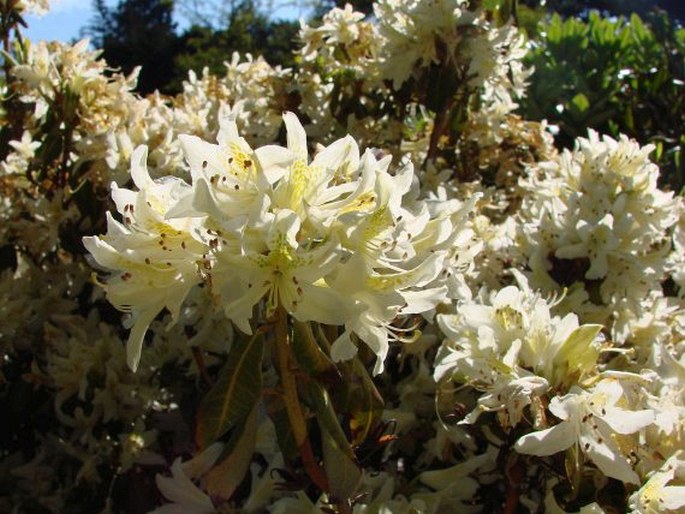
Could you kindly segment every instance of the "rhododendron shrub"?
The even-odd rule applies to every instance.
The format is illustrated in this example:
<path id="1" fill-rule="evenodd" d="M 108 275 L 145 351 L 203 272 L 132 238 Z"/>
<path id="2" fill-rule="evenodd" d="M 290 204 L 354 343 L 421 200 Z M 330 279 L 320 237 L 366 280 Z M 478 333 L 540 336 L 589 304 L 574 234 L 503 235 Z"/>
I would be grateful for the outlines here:
<path id="1" fill-rule="evenodd" d="M 45 6 L 43 2 L 9 2 L 0 13 L 7 55 L 3 85 L 0 180 L 0 352 L 0 415 L 6 421 L 0 451 L 0 510 L 18 512 L 338 512 L 342 513 L 555 512 L 677 512 L 685 508 L 684 213 L 682 198 L 659 188 L 650 144 L 590 132 L 562 151 L 545 123 L 526 122 L 515 111 L 532 71 L 521 63 L 526 51 L 524 35 L 488 1 L 377 1 L 372 18 L 346 7 L 331 9 L 319 23 L 302 23 L 296 68 L 282 69 L 254 56 L 227 56 L 225 76 L 191 72 L 179 96 L 133 95 L 136 77 L 111 73 L 85 41 L 72 45 L 18 39 L 20 13 Z"/>

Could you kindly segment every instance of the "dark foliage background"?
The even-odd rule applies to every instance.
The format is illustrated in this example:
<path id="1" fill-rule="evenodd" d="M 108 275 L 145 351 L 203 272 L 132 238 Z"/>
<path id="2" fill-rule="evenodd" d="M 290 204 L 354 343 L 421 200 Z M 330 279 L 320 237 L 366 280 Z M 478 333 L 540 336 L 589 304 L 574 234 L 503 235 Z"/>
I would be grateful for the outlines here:
<path id="1" fill-rule="evenodd" d="M 685 172 L 681 156 L 685 137 L 683 130 L 685 123 L 685 32 L 678 22 L 663 11 L 649 11 L 644 20 L 634 13 L 629 17 L 607 18 L 592 10 L 585 19 L 572 17 L 564 18 L 557 13 L 540 21 L 536 38 L 527 57 L 527 63 L 535 67 L 527 96 L 521 104 L 521 112 L 526 119 L 537 120 L 545 119 L 559 127 L 558 144 L 569 147 L 576 137 L 586 135 L 589 128 L 614 136 L 624 133 L 644 144 L 651 143 L 657 146 L 652 158 L 662 167 L 661 183 L 678 191 L 685 185 Z"/>
<path id="2" fill-rule="evenodd" d="M 140 94 L 149 94 L 156 90 L 168 94 L 178 93 L 190 69 L 199 72 L 206 66 L 212 73 L 221 74 L 224 70 L 223 63 L 231 58 L 232 52 L 251 53 L 255 56 L 262 55 L 269 63 L 290 66 L 295 61 L 291 50 L 300 24 L 295 21 L 273 20 L 252 1 L 226 2 L 229 6 L 214 18 L 205 17 L 203 12 L 197 12 L 191 17 L 193 23 L 180 33 L 172 17 L 175 6 L 173 0 L 121 0 L 115 7 L 108 7 L 103 0 L 94 0 L 96 15 L 84 32 L 92 37 L 94 47 L 103 49 L 103 58 L 113 67 L 129 73 L 137 66 L 142 66 L 138 87 Z"/>

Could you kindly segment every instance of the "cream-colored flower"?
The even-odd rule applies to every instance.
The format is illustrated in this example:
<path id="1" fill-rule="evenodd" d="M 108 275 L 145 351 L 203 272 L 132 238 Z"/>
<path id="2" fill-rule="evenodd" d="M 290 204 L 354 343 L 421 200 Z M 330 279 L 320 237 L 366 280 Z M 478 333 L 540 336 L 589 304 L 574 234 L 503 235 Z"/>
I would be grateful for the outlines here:
<path id="1" fill-rule="evenodd" d="M 660 469 L 653 473 L 640 489 L 631 495 L 629 499 L 630 512 L 636 514 L 654 514 L 668 512 L 681 512 L 685 507 L 685 462 L 682 450 L 666 461 Z"/>
<path id="2" fill-rule="evenodd" d="M 170 177 L 156 181 L 150 178 L 146 165 L 147 149 L 139 146 L 132 158 L 132 177 L 139 191 L 135 192 L 112 185 L 112 195 L 122 219 L 121 223 L 108 213 L 108 231 L 106 235 L 85 237 L 83 243 L 98 264 L 110 273 L 103 284 L 108 300 L 120 310 L 131 313 L 130 321 L 131 331 L 127 345 L 129 365 L 133 370 L 137 368 L 145 334 L 152 320 L 166 307 L 177 320 L 180 307 L 190 289 L 201 281 L 198 267 L 207 248 L 197 235 L 198 219 L 190 218 L 166 219 L 167 213 L 171 207 L 191 193 L 190 188 L 184 181 Z"/>
<path id="3" fill-rule="evenodd" d="M 625 409 L 618 403 L 623 395 L 623 389 L 618 381 L 613 379 L 605 379 L 598 383 L 589 391 L 574 386 L 569 393 L 561 397 L 554 397 L 550 403 L 549 409 L 561 422 L 551 428 L 525 435 L 518 440 L 514 447 L 518 452 L 540 456 L 552 455 L 575 445 L 607 476 L 632 484 L 639 484 L 640 480 L 615 441 L 615 434 L 632 434 L 652 423 L 654 419 L 654 412 L 648 409 L 636 411 Z"/>
<path id="4" fill-rule="evenodd" d="M 239 253 L 217 251 L 217 265 L 212 270 L 213 286 L 221 296 L 226 315 L 245 333 L 252 333 L 249 321 L 253 316 L 253 306 L 265 297 L 267 318 L 274 315 L 279 305 L 301 322 L 311 320 L 334 325 L 343 323 L 346 313 L 342 299 L 323 280 L 339 262 L 340 254 L 335 240 L 323 241 L 309 248 L 301 246 L 296 239 L 302 225 L 295 212 L 283 209 L 277 212 L 266 224 L 262 243 L 255 247 L 244 245 Z"/>

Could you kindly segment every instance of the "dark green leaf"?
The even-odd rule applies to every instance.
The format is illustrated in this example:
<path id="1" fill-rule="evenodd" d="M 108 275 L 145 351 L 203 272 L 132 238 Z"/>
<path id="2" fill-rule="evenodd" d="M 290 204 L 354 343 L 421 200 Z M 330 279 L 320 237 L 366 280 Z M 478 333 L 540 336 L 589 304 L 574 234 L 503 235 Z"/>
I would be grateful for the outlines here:
<path id="1" fill-rule="evenodd" d="M 344 453 L 352 460 L 356 460 L 354 453 L 339 422 L 330 397 L 325 389 L 318 383 L 311 380 L 308 384 L 308 398 L 310 403 L 310 407 L 315 411 L 319 425 L 322 429 L 326 431 L 335 442 L 339 449 Z"/>
<path id="2" fill-rule="evenodd" d="M 355 462 L 350 458 L 345 449 L 339 447 L 334 437 L 322 428 L 322 441 L 324 461 L 324 467 L 328 479 L 331 496 L 338 501 L 348 501 L 358 488 L 361 476 L 361 471 Z"/>
<path id="3" fill-rule="evenodd" d="M 288 415 L 283 402 L 279 396 L 275 395 L 268 395 L 266 398 L 267 410 L 269 417 L 274 424 L 279 448 L 284 456 L 284 460 L 288 462 L 296 458 L 299 454 L 299 450 L 296 444 Z"/>
<path id="4" fill-rule="evenodd" d="M 383 407 L 383 400 L 368 372 L 357 356 L 351 362 L 346 364 L 345 381 L 347 385 L 342 394 L 343 409 L 350 417 L 350 429 L 352 436 L 352 445 L 361 444 L 367 437 L 372 427 L 376 425 L 381 415 Z"/>
<path id="5" fill-rule="evenodd" d="M 202 449 L 207 447 L 225 434 L 229 429 L 237 427 L 243 423 L 254 407 L 261 395 L 261 364 L 263 348 L 263 336 L 255 335 L 245 343 L 236 342 L 232 349 L 216 383 L 203 399 L 198 412 L 196 431 L 196 443 Z"/>
<path id="6" fill-rule="evenodd" d="M 340 380 L 340 373 L 336 366 L 321 348 L 317 342 L 310 323 L 294 321 L 294 336 L 292 340 L 293 352 L 298 363 L 310 376 L 317 377 L 323 377 Z"/>
<path id="7" fill-rule="evenodd" d="M 240 431 L 236 431 L 229 442 L 232 447 L 228 454 L 217 463 L 204 477 L 205 490 L 213 497 L 224 499 L 229 499 L 243 480 L 249 468 L 255 448 L 258 425 L 257 408 L 255 407 L 247 418 Z"/>

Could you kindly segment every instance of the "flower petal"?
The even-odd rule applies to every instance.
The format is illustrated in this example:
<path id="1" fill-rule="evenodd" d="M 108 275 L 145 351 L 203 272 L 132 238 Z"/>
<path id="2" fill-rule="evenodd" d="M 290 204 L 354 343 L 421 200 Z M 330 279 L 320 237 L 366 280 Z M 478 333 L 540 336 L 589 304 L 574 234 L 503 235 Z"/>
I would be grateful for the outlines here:
<path id="1" fill-rule="evenodd" d="M 539 456 L 545 456 L 554 454 L 569 448 L 572 444 L 576 442 L 576 434 L 572 422 L 562 422 L 560 424 L 548 429 L 528 434 L 523 436 L 515 443 L 514 448 L 517 452 Z"/>
<path id="2" fill-rule="evenodd" d="M 620 434 L 631 434 L 649 425 L 654 422 L 655 416 L 654 411 L 650 410 L 630 411 L 622 409 L 607 409 L 606 413 L 602 418 L 614 431 Z"/>
<path id="3" fill-rule="evenodd" d="M 620 453 L 618 448 L 612 449 L 606 441 L 593 438 L 582 433 L 579 442 L 585 453 L 593 462 L 606 476 L 620 480 L 626 483 L 639 484 L 640 482 L 638 475 L 632 469 L 628 462 Z"/>

